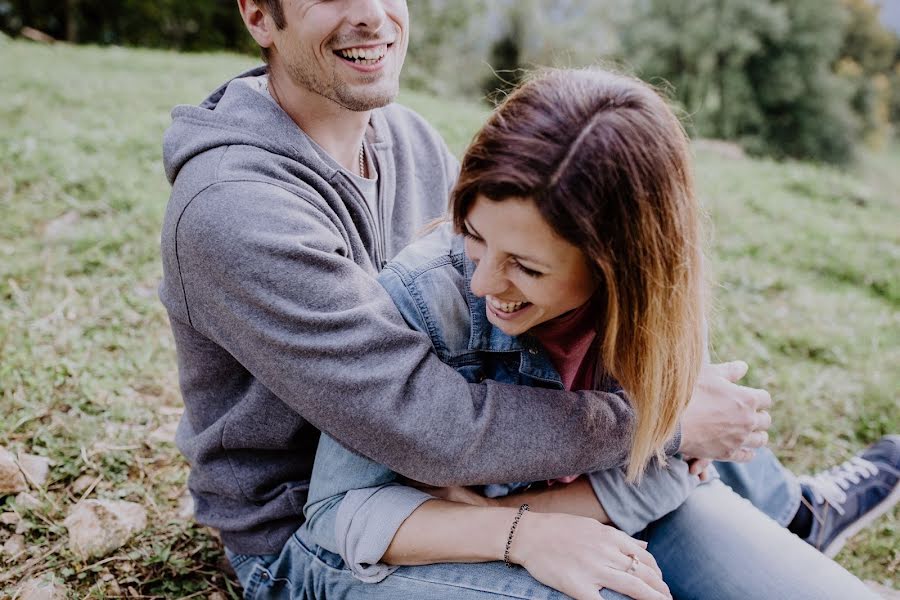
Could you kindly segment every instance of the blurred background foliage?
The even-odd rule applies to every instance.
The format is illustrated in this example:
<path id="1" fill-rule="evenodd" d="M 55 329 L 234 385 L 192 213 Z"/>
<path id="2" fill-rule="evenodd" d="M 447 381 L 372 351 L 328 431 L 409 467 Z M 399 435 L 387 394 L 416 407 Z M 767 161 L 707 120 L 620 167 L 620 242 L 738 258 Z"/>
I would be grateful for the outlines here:
<path id="1" fill-rule="evenodd" d="M 575 66 L 598 63 L 615 65 L 667 89 L 686 117 L 685 123 L 693 135 L 736 141 L 751 153 L 843 164 L 852 162 L 861 144 L 880 150 L 897 138 L 900 109 L 900 0 L 409 0 L 412 24 L 405 78 L 407 87 L 447 96 L 494 98 L 494 91 L 510 89 L 527 69 L 542 65 Z M 0 0 L 0 29 L 16 36 L 27 26 L 74 43 L 160 47 L 185 51 L 230 50 L 257 52 L 230 0 Z"/>

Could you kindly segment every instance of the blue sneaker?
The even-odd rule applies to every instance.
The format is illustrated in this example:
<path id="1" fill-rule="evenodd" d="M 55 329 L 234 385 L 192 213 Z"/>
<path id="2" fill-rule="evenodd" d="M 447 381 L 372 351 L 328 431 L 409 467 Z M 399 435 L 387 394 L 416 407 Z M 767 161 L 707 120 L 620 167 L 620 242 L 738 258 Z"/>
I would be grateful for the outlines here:
<path id="1" fill-rule="evenodd" d="M 834 557 L 849 539 L 895 505 L 900 497 L 900 435 L 889 435 L 870 446 L 857 456 L 841 465 L 815 475 L 798 477 L 803 493 L 803 504 L 813 513 L 810 534 L 804 539 L 829 557 Z"/>

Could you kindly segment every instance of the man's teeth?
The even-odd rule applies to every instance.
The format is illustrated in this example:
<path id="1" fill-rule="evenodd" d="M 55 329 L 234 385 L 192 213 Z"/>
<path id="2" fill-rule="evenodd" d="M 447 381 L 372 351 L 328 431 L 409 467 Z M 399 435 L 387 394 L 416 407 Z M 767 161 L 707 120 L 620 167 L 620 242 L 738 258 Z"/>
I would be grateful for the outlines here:
<path id="1" fill-rule="evenodd" d="M 496 309 L 500 310 L 507 313 L 511 313 L 516 311 L 520 309 L 526 302 L 522 301 L 512 302 L 502 302 L 495 298 L 491 297 L 490 300 L 491 305 Z"/>
<path id="2" fill-rule="evenodd" d="M 373 64 L 383 58 L 387 51 L 387 44 L 375 47 L 367 48 L 351 48 L 339 51 L 339 54 L 346 59 L 366 64 Z"/>

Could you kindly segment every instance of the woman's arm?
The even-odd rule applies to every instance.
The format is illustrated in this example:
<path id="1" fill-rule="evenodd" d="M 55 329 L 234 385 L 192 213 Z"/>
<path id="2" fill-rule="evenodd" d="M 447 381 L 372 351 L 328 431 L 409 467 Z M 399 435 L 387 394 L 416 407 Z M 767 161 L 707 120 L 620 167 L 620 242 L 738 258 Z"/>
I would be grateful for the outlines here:
<path id="1" fill-rule="evenodd" d="M 480 506 L 503 507 L 516 507 L 527 502 L 535 513 L 563 513 L 591 518 L 601 523 L 611 524 L 630 535 L 635 534 L 681 505 L 700 482 L 700 476 L 691 474 L 689 464 L 678 458 L 670 458 L 666 467 L 654 461 L 648 466 L 641 482 L 637 485 L 627 482 L 623 469 L 613 469 L 583 475 L 571 483 L 538 488 L 497 498 L 486 498 L 470 488 L 459 487 L 445 488 L 422 488 L 431 495 L 448 500 Z"/>
<path id="2" fill-rule="evenodd" d="M 485 562 L 502 560 L 510 528 L 518 508 L 474 506 L 430 498 L 423 492 L 397 483 L 397 476 L 387 468 L 347 450 L 324 433 L 319 445 L 305 512 L 308 520 L 304 526 L 311 541 L 340 554 L 356 577 L 369 582 L 380 581 L 400 565 L 416 565 L 440 562 Z M 526 513 L 519 524 L 511 548 L 511 560 L 526 567 L 536 579 L 575 598 L 595 600 L 598 588 L 606 586 L 641 600 L 659 600 L 669 596 L 655 562 L 639 542 L 619 531 L 588 518 L 549 513 L 537 514 Z M 634 573 L 626 573 L 632 562 L 628 555 L 636 555 L 639 565 Z"/>
<path id="3" fill-rule="evenodd" d="M 646 543 L 633 539 L 620 531 L 589 518 L 562 514 L 524 512 L 517 526 L 510 547 L 510 561 L 526 568 L 535 579 L 577 600 L 596 600 L 599 589 L 609 588 L 639 600 L 662 600 L 671 597 L 654 559 L 646 550 Z M 438 563 L 502 561 L 517 509 L 468 505 L 436 499 L 425 502 L 403 522 L 382 559 L 393 565 L 418 565 Z"/>
<path id="4" fill-rule="evenodd" d="M 545 488 L 531 489 L 524 492 L 494 499 L 500 506 L 517 506 L 527 502 L 532 510 L 541 513 L 563 513 L 590 518 L 607 525 L 611 522 L 587 476 L 582 476 L 568 484 L 559 484 Z"/>
<path id="5" fill-rule="evenodd" d="M 383 557 L 383 562 L 394 565 L 420 565 L 438 563 L 471 563 L 503 560 L 506 539 L 518 508 L 477 506 L 439 499 L 434 499 L 425 502 L 405 520 L 398 530 Z"/>
<path id="6" fill-rule="evenodd" d="M 475 506 L 516 509 L 523 504 L 528 504 L 532 512 L 543 513 L 562 513 L 590 518 L 607 525 L 611 522 L 586 475 L 582 476 L 571 483 L 530 489 L 526 491 L 488 499 L 472 488 L 458 486 L 452 487 L 436 488 L 423 486 L 419 488 L 435 497 L 452 502 L 469 504 Z"/>

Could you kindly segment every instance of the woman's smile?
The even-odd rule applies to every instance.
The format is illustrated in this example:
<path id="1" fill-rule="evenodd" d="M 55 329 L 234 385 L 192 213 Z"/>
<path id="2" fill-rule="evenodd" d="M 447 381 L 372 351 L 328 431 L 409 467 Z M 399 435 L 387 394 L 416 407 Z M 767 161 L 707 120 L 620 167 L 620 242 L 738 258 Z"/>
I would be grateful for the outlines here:
<path id="1" fill-rule="evenodd" d="M 497 317 L 506 320 L 511 320 L 521 316 L 533 305 L 529 302 L 523 301 L 505 301 L 489 295 L 485 297 L 488 309 L 492 311 Z"/>

